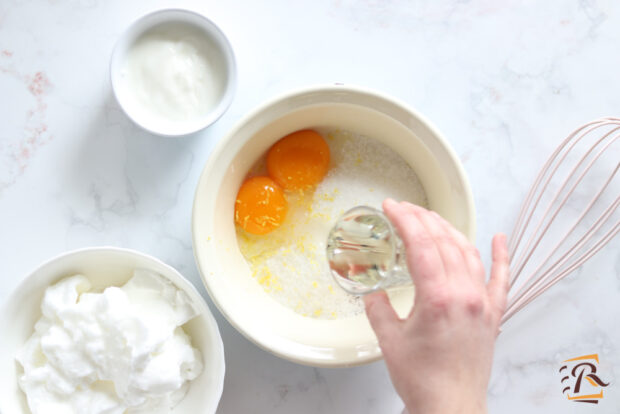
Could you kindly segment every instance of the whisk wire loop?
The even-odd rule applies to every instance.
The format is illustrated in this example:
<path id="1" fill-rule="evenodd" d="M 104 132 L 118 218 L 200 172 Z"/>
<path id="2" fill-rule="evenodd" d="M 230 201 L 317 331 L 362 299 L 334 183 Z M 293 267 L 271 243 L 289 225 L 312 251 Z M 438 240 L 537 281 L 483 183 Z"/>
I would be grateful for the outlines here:
<path id="1" fill-rule="evenodd" d="M 586 123 L 571 133 L 558 147 L 544 165 L 527 195 L 517 219 L 508 246 L 511 259 L 510 297 L 502 322 L 504 323 L 556 283 L 575 270 L 597 253 L 620 232 L 620 219 L 614 223 L 614 215 L 620 206 L 620 187 L 613 182 L 620 167 L 620 157 L 616 156 L 613 145 L 620 141 L 620 117 L 607 117 Z M 595 192 L 583 208 L 571 205 L 571 201 L 582 199 L 581 193 L 584 189 L 589 193 Z M 613 200 L 585 231 L 581 230 L 592 216 L 606 204 L 611 194 Z M 567 220 L 562 214 L 567 210 L 577 210 L 578 217 L 567 226 L 562 225 Z M 594 186 L 587 183 L 586 176 L 604 184 L 594 191 L 590 191 Z M 579 160 L 571 166 L 569 161 L 580 151 Z M 610 153 L 615 167 L 606 169 Z M 601 171 L 609 176 L 603 180 L 597 175 Z M 542 203 L 552 194 L 549 204 Z M 563 231 L 549 231 L 553 227 Z M 558 187 L 557 191 L 551 192 L 552 187 Z M 580 149 L 584 145 L 588 145 L 587 149 Z M 562 234 L 554 240 L 556 233 Z"/>

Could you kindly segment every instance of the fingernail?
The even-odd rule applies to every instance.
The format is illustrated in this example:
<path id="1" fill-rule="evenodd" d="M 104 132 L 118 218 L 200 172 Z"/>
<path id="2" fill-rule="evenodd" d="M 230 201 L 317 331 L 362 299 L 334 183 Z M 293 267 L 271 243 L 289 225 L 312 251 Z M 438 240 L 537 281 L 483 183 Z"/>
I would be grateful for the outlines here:
<path id="1" fill-rule="evenodd" d="M 384 206 L 393 206 L 397 204 L 397 202 L 391 198 L 386 198 L 384 201 Z"/>

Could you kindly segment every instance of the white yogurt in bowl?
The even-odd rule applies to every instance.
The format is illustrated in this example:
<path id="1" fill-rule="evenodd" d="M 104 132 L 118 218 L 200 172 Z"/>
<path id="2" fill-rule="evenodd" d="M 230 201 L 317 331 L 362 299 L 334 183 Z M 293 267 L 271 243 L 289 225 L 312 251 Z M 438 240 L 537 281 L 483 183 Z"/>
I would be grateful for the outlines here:
<path id="1" fill-rule="evenodd" d="M 203 35 L 197 28 L 176 23 L 156 27 L 140 36 L 128 51 L 125 61 L 121 69 L 121 86 L 127 90 L 127 108 L 139 118 L 157 118 L 170 124 L 196 121 L 216 105 L 222 94 L 224 86 L 222 82 L 224 69 L 218 60 L 213 58 L 213 50 L 203 40 Z"/>
<path id="2" fill-rule="evenodd" d="M 162 10 L 145 16 L 134 23 L 119 40 L 112 57 L 111 66 L 111 78 L 113 90 L 119 104 L 130 119 L 143 128 L 158 135 L 175 136 L 189 134 L 204 128 L 217 120 L 231 103 L 234 92 L 236 73 L 234 57 L 231 46 L 220 29 L 204 16 L 185 10 Z"/>

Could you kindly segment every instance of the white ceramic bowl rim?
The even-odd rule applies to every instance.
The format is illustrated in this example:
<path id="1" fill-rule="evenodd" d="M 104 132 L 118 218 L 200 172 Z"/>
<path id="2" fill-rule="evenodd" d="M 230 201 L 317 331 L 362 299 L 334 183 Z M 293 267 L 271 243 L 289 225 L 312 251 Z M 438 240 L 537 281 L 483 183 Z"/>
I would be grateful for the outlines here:
<path id="1" fill-rule="evenodd" d="M 475 243 L 476 227 L 476 214 L 473 193 L 465 170 L 457 154 L 437 127 L 426 117 L 400 99 L 394 97 L 369 88 L 337 82 L 337 83 L 310 85 L 282 93 L 257 106 L 234 124 L 228 133 L 215 146 L 211 153 L 203 170 L 204 175 L 211 161 L 219 156 L 226 148 L 229 139 L 240 129 L 251 120 L 255 119 L 258 115 L 279 102 L 289 99 L 293 97 L 315 92 L 344 90 L 342 91 L 371 95 L 390 102 L 390 104 L 398 107 L 403 111 L 408 112 L 420 121 L 438 140 L 450 158 L 458 174 L 463 181 L 467 201 L 466 210 L 470 212 L 468 219 L 472 227 L 467 235 L 471 241 Z M 197 188 L 195 195 L 199 192 Z"/>
<path id="2" fill-rule="evenodd" d="M 213 124 L 224 114 L 231 104 L 236 91 L 237 75 L 236 60 L 232 46 L 223 31 L 211 20 L 201 13 L 189 9 L 175 8 L 167 8 L 153 11 L 142 16 L 131 23 L 119 37 L 114 47 L 109 64 L 110 81 L 115 99 L 128 118 L 137 125 L 148 132 L 165 137 L 176 137 L 188 135 L 199 131 Z M 129 45 L 143 33 L 154 26 L 148 25 L 141 30 L 134 33 L 135 28 L 142 23 L 155 18 L 163 14 L 180 15 L 185 14 L 196 18 L 202 22 L 201 28 L 205 31 L 205 35 L 209 36 L 219 47 L 225 59 L 226 74 L 226 84 L 224 94 L 218 103 L 203 119 L 199 126 L 192 128 L 181 128 L 173 133 L 160 131 L 140 121 L 126 107 L 119 97 L 116 72 L 120 63 L 121 46 L 128 36 L 132 38 Z M 176 20 L 172 18 L 171 22 Z"/>

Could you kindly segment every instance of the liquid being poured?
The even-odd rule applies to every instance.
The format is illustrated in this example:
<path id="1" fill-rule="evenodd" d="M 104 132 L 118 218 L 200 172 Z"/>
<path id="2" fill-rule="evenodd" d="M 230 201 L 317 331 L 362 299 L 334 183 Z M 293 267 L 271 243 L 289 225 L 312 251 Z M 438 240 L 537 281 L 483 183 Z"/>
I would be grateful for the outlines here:
<path id="1" fill-rule="evenodd" d="M 403 244 L 386 216 L 380 211 L 370 207 L 360 206 L 352 209 L 343 214 L 329 233 L 327 244 L 327 256 L 330 269 L 335 280 L 343 289 L 352 294 L 361 295 L 393 286 L 412 283 L 405 263 Z"/>

